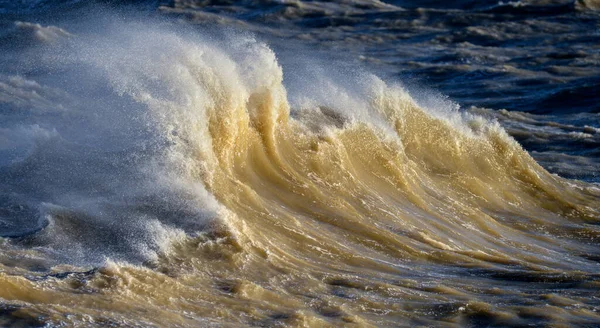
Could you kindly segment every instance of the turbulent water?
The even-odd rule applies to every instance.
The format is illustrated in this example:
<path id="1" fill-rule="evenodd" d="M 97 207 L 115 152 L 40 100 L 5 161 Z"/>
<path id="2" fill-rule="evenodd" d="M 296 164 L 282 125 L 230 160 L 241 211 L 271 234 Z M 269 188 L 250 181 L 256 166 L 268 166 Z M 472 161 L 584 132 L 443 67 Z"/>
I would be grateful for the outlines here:
<path id="1" fill-rule="evenodd" d="M 140 1 L 99 3 L 0 0 L 0 326 L 228 327 L 255 326 L 281 327 L 514 326 L 600 326 L 600 92 L 600 4 L 596 1 L 454 1 L 441 4 L 434 1 Z"/>

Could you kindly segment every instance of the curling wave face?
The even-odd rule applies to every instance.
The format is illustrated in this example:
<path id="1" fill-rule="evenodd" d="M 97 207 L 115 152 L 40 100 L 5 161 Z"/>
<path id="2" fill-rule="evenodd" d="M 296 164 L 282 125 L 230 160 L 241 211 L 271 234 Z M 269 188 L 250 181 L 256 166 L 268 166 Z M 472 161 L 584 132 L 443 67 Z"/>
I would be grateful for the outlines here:
<path id="1" fill-rule="evenodd" d="M 119 24 L 101 37 L 65 32 L 41 53 L 27 54 L 35 63 L 26 77 L 9 72 L 2 78 L 0 94 L 4 116 L 22 125 L 2 127 L 3 152 L 12 155 L 1 164 L 3 214 L 0 278 L 3 324 L 190 326 L 206 325 L 363 326 L 499 324 L 565 323 L 591 324 L 600 322 L 597 297 L 600 224 L 600 191 L 592 185 L 566 180 L 548 173 L 495 121 L 460 111 L 446 101 L 419 103 L 403 88 L 364 72 L 343 81 L 308 68 L 290 96 L 274 51 L 249 36 L 229 36 L 221 43 L 142 24 Z M 25 124 L 21 111 L 29 110 Z M 74 119 L 84 128 L 73 128 Z M 49 79 L 48 71 L 61 77 Z"/>

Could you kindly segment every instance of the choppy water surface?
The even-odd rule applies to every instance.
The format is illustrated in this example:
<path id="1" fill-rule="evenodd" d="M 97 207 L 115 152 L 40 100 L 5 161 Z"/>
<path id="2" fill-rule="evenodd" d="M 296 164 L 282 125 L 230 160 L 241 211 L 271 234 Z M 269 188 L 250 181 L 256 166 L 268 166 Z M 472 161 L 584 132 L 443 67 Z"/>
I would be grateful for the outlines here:
<path id="1" fill-rule="evenodd" d="M 600 78 L 600 4 L 596 1 L 447 2 L 427 1 L 146 1 L 92 3 L 0 0 L 0 326 L 191 326 L 389 327 L 404 326 L 600 326 L 600 175 Z"/>

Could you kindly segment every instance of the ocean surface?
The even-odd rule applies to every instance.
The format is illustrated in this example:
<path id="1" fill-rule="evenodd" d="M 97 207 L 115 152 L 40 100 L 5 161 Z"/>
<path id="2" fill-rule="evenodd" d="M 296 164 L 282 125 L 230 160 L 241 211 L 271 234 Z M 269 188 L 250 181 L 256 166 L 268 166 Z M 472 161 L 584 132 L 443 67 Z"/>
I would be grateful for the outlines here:
<path id="1" fill-rule="evenodd" d="M 244 0 L 116 1 L 0 0 L 0 327 L 600 327 L 600 2 L 596 0 L 548 0 L 514 1 Z"/>

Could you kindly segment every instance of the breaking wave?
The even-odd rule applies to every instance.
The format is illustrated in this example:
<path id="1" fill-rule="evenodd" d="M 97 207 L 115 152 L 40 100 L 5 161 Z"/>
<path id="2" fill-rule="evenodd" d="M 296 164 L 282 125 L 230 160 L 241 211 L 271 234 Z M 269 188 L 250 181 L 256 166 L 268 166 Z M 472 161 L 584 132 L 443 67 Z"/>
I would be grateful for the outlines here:
<path id="1" fill-rule="evenodd" d="M 97 324 L 122 321 L 123 303 L 132 311 L 154 311 L 138 322 L 181 325 L 216 322 L 267 324 L 272 320 L 314 326 L 345 323 L 387 325 L 397 322 L 427 323 L 442 316 L 455 323 L 483 316 L 523 324 L 525 306 L 504 308 L 488 281 L 596 282 L 600 213 L 599 190 L 593 185 L 567 180 L 547 172 L 495 121 L 459 110 L 456 105 L 442 99 L 415 100 L 402 85 L 384 81 L 371 73 L 336 73 L 317 67 L 293 70 L 295 85 L 287 86 L 275 53 L 267 45 L 248 35 L 229 35 L 221 41 L 133 23 L 121 24 L 98 37 L 20 22 L 19 26 L 52 32 L 53 43 L 37 54 L 28 74 L 6 73 L 0 84 L 0 98 L 7 118 L 28 117 L 18 128 L 0 127 L 0 152 L 7 154 L 0 171 L 4 186 L 13 192 L 2 195 L 2 235 L 8 237 L 2 262 L 8 268 L 12 255 L 29 248 L 38 258 L 30 267 L 6 269 L 0 276 L 2 300 L 26 302 L 34 314 L 42 304 L 52 304 L 51 311 L 60 311 L 60 304 L 69 304 L 74 290 L 86 290 L 85 301 L 73 306 L 73 323 L 95 318 Z M 24 279 L 21 272 L 45 264 L 52 270 L 65 272 L 60 263 L 97 269 Z M 415 318 L 414 313 L 428 313 L 432 304 L 447 304 L 432 317 Z M 212 311 L 212 302 L 228 303 L 227 309 Z M 97 311 L 108 311 L 100 320 Z M 113 295 L 110 302 L 100 295 Z"/>

